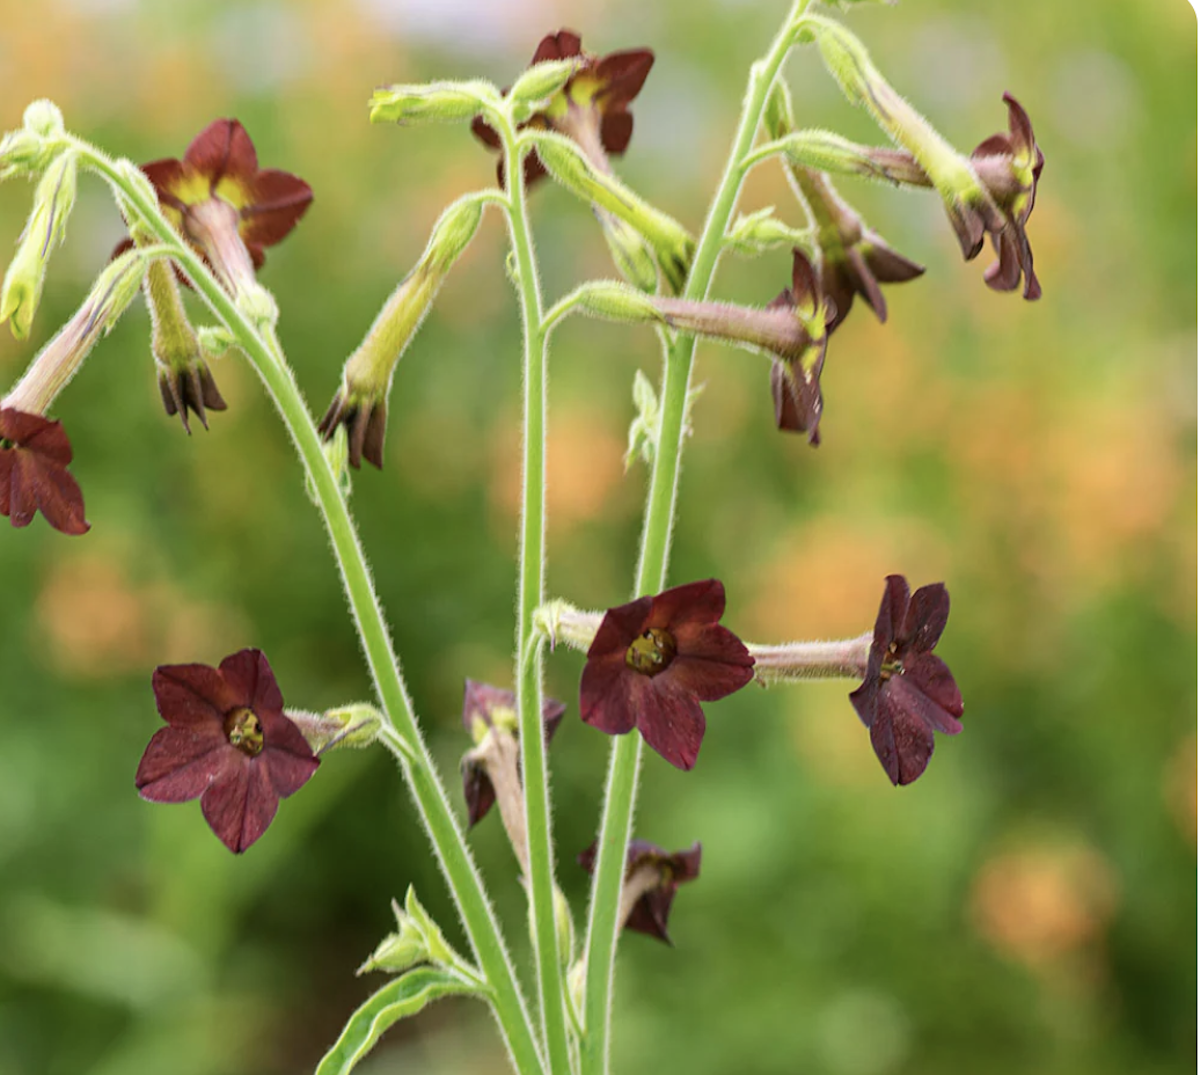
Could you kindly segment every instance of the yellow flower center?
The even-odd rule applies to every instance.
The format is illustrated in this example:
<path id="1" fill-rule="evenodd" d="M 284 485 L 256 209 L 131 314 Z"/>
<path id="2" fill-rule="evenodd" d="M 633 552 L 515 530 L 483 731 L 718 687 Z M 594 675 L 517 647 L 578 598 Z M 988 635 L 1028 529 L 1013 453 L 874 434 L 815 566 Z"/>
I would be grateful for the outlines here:
<path id="1" fill-rule="evenodd" d="M 239 708 L 230 712 L 225 719 L 224 730 L 230 744 L 249 757 L 256 757 L 264 748 L 264 734 L 260 720 L 250 708 Z"/>
<path id="2" fill-rule="evenodd" d="M 628 667 L 640 674 L 652 677 L 664 671 L 675 658 L 677 651 L 675 639 L 670 632 L 659 628 L 649 628 L 628 647 L 625 657 L 625 662 Z"/>
<path id="3" fill-rule="evenodd" d="M 880 678 L 885 681 L 891 678 L 892 674 L 902 674 L 904 671 L 903 662 L 896 656 L 898 645 L 893 641 L 889 645 L 880 670 Z"/>

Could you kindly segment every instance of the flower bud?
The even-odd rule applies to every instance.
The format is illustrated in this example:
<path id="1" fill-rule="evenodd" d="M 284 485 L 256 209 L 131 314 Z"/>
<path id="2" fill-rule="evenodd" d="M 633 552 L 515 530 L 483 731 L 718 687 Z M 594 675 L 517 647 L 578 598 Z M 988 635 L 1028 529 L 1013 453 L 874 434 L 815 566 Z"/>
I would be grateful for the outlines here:
<path id="1" fill-rule="evenodd" d="M 393 122 L 403 124 L 442 122 L 453 122 L 472 119 L 483 111 L 486 104 L 497 104 L 500 98 L 499 92 L 491 84 L 481 80 L 459 82 L 443 81 L 413 85 L 399 84 L 375 90 L 370 101 L 370 121 L 374 123 Z"/>
<path id="2" fill-rule="evenodd" d="M 641 291 L 651 295 L 658 289 L 658 272 L 655 260 L 641 236 L 631 225 L 605 210 L 595 210 L 615 265 L 622 276 L 632 285 Z"/>
<path id="3" fill-rule="evenodd" d="M 695 248 L 694 240 L 678 222 L 650 206 L 616 179 L 595 167 L 570 138 L 550 132 L 538 132 L 535 137 L 538 156 L 548 172 L 572 193 L 627 222 L 650 243 L 666 280 L 675 294 L 682 290 Z"/>
<path id="4" fill-rule="evenodd" d="M 512 101 L 525 105 L 540 104 L 561 90 L 580 67 L 583 61 L 580 56 L 562 59 L 541 61 L 534 64 L 521 74 L 508 91 L 507 95 Z"/>
<path id="5" fill-rule="evenodd" d="M 60 136 L 66 132 L 62 112 L 54 102 L 44 98 L 30 102 L 23 115 L 23 125 L 26 130 L 43 138 L 51 138 Z"/>
<path id="6" fill-rule="evenodd" d="M 328 710 L 321 714 L 288 710 L 286 715 L 301 731 L 314 754 L 319 756 L 332 749 L 345 748 L 361 749 L 376 741 L 382 722 L 382 716 L 376 708 L 367 703 L 353 703 Z"/>
<path id="7" fill-rule="evenodd" d="M 401 973 L 418 964 L 430 961 L 429 951 L 420 928 L 414 921 L 394 900 L 393 909 L 398 925 L 397 932 L 388 934 L 371 955 L 355 972 L 359 976 L 372 971 L 382 971 L 393 974 Z"/>
<path id="8" fill-rule="evenodd" d="M 609 320 L 629 324 L 652 323 L 665 324 L 666 320 L 655 305 L 653 299 L 643 292 L 616 281 L 597 281 L 585 283 L 575 293 L 575 298 L 580 310 L 587 314 Z"/>
<path id="9" fill-rule="evenodd" d="M 24 338 L 28 335 L 36 308 L 39 302 L 50 253 L 64 239 L 67 220 L 74 205 L 76 191 L 77 161 L 75 152 L 62 152 L 50 163 L 38 184 L 33 209 L 20 239 L 17 252 L 6 273 L 0 295 L 0 323 L 11 318 L 11 329 L 15 337 Z"/>
<path id="10" fill-rule="evenodd" d="M 474 237 L 481 222 L 486 202 L 477 195 L 468 195 L 458 199 L 446 208 L 435 223 L 428 243 L 420 264 L 443 276 L 449 273 L 454 264 L 464 252 Z"/>
<path id="11" fill-rule="evenodd" d="M 660 422 L 660 405 L 653 386 L 640 368 L 635 373 L 633 388 L 633 398 L 636 414 L 629 427 L 627 447 L 624 459 L 624 465 L 626 472 L 635 458 L 640 457 L 648 466 L 652 466 L 657 451 Z"/>
<path id="12" fill-rule="evenodd" d="M 730 227 L 725 237 L 725 245 L 737 253 L 747 256 L 757 256 L 779 246 L 796 247 L 807 247 L 811 245 L 811 237 L 808 231 L 793 228 L 774 216 L 774 206 L 768 207 L 747 215 L 740 215 Z"/>

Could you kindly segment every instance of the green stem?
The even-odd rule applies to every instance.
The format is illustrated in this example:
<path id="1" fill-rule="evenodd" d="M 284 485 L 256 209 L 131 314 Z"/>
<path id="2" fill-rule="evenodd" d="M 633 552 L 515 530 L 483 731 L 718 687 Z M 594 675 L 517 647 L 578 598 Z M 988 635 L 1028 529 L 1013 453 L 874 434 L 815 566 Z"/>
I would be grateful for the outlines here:
<path id="1" fill-rule="evenodd" d="M 554 906 L 554 863 L 545 743 L 542 720 L 544 656 L 542 646 L 536 645 L 534 613 L 544 600 L 546 391 L 547 351 L 539 281 L 528 217 L 523 165 L 525 152 L 508 117 L 498 115 L 510 198 L 509 224 L 523 328 L 523 493 L 520 533 L 517 636 L 515 673 L 528 852 L 528 882 L 542 1026 L 550 1070 L 557 1075 L 571 1072 L 565 993 Z"/>
<path id="2" fill-rule="evenodd" d="M 619 928 L 618 910 L 626 847 L 630 839 L 642 749 L 640 734 L 617 738 L 612 749 L 590 906 L 586 946 L 585 1034 L 582 1051 L 582 1075 L 604 1075 L 608 1069 L 614 959 Z M 684 418 L 696 338 L 680 334 L 668 348 L 657 453 L 648 495 L 634 595 L 659 593 L 665 585 L 683 442 Z M 793 43 L 794 24 L 810 0 L 794 0 L 792 10 L 767 54 L 753 65 L 736 136 L 702 233 L 682 297 L 698 301 L 706 298 L 745 173 L 744 161 L 756 135 L 768 93 Z"/>
<path id="3" fill-rule="evenodd" d="M 265 383 L 299 452 L 327 528 L 374 682 L 387 718 L 383 739 L 397 756 L 439 859 L 478 962 L 491 986 L 493 1009 L 501 1025 L 514 1066 L 521 1075 L 543 1074 L 545 1069 L 510 959 L 478 872 L 418 727 L 358 536 L 313 422 L 290 368 L 284 360 L 271 331 L 264 339 L 198 256 L 184 244 L 154 202 L 112 160 L 85 142 L 73 142 L 95 169 L 106 178 L 162 242 L 168 245 L 206 303 L 233 335 Z"/>

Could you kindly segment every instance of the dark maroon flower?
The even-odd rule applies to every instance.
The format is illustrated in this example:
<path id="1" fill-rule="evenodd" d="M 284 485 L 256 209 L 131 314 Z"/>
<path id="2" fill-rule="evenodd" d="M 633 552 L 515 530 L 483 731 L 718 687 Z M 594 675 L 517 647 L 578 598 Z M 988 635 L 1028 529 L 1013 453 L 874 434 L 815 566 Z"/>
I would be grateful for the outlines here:
<path id="1" fill-rule="evenodd" d="M 81 535 L 91 528 L 85 519 L 82 493 L 76 481 L 66 469 L 72 460 L 72 448 L 60 422 L 10 408 L 2 408 L 0 412 L 0 515 L 8 516 L 13 526 L 19 528 L 29 525 L 36 511 L 40 511 L 52 527 L 65 534 Z"/>
<path id="2" fill-rule="evenodd" d="M 1041 288 L 1033 269 L 1033 258 L 1025 227 L 1034 206 L 1037 185 L 1044 165 L 1044 155 L 1037 145 L 1028 115 L 1019 103 L 1006 92 L 1002 97 L 1008 108 L 1009 132 L 996 134 L 981 142 L 971 154 L 971 163 L 981 183 L 1003 215 L 1003 225 L 987 229 L 999 260 L 985 271 L 985 282 L 995 290 L 1010 291 L 1017 289 L 1023 274 L 1025 281 L 1023 297 L 1028 300 L 1040 298 Z"/>
<path id="3" fill-rule="evenodd" d="M 313 201 L 310 185 L 290 173 L 273 169 L 260 170 L 254 145 L 241 123 L 235 119 L 219 119 L 210 124 L 191 142 L 182 160 L 162 159 L 141 166 L 155 187 L 165 215 L 208 261 L 232 290 L 251 272 L 243 263 L 247 254 L 255 270 L 265 261 L 264 247 L 278 243 L 291 231 Z"/>
<path id="4" fill-rule="evenodd" d="M 515 693 L 468 679 L 465 684 L 462 720 L 465 728 L 479 746 L 490 731 L 500 729 L 516 738 L 519 726 Z M 473 827 L 487 814 L 496 800 L 496 792 L 489 764 L 492 759 L 487 752 L 476 749 L 465 756 L 461 767 L 464 793 L 468 809 L 468 827 Z M 566 705 L 550 697 L 543 700 L 542 714 L 545 743 L 549 744 L 565 713 Z M 519 759 L 514 766 L 519 779 Z"/>
<path id="5" fill-rule="evenodd" d="M 640 91 L 654 62 L 654 53 L 648 49 L 625 50 L 599 57 L 582 51 L 580 35 L 566 29 L 543 37 L 529 64 L 580 57 L 580 67 L 541 112 L 535 113 L 522 127 L 531 126 L 554 130 L 574 139 L 595 166 L 606 173 L 611 173 L 606 154 L 622 155 L 632 137 L 633 117 L 627 107 Z M 472 132 L 489 148 L 498 150 L 501 142 L 495 131 L 479 116 L 472 122 Z M 546 170 L 534 152 L 525 157 L 525 177 L 527 186 L 546 174 Z M 502 162 L 498 167 L 498 182 L 504 183 Z"/>
<path id="6" fill-rule="evenodd" d="M 823 399 L 820 383 L 831 324 L 836 325 L 836 308 L 824 302 L 812 264 L 802 251 L 795 249 L 793 253 L 793 283 L 767 306 L 767 310 L 786 309 L 795 311 L 804 338 L 799 346 L 775 359 L 771 371 L 771 384 L 777 428 L 783 431 L 807 433 L 810 445 L 816 446 L 820 443 L 819 424 L 823 408 Z"/>
<path id="7" fill-rule="evenodd" d="M 135 783 L 144 800 L 175 803 L 200 798 L 203 815 L 218 838 L 233 852 L 242 853 L 264 833 L 276 813 L 279 800 L 292 794 L 307 782 L 320 764 L 299 729 L 284 715 L 282 697 L 266 657 L 258 649 L 246 649 L 224 659 L 217 670 L 202 664 L 160 666 L 152 676 L 158 711 L 169 726 L 154 734 L 139 764 Z"/>
<path id="8" fill-rule="evenodd" d="M 649 935 L 672 945 L 667 928 L 669 915 L 678 886 L 699 877 L 702 847 L 697 841 L 690 849 L 669 854 L 647 841 L 632 840 L 627 849 L 625 877 L 621 895 L 620 914 L 624 928 Z M 596 843 L 577 856 L 578 863 L 590 874 L 594 872 L 596 857 Z"/>
<path id="9" fill-rule="evenodd" d="M 874 631 L 865 680 L 849 697 L 870 734 L 872 745 L 893 784 L 910 784 L 924 772 L 934 748 L 934 729 L 947 734 L 959 734 L 964 701 L 946 663 L 932 653 L 946 625 L 949 612 L 949 596 L 943 583 L 924 586 L 911 595 L 905 577 L 891 574 L 888 579 Z"/>
<path id="10" fill-rule="evenodd" d="M 718 622 L 725 609 L 725 592 L 722 582 L 713 579 L 675 587 L 653 597 L 647 596 L 607 611 L 589 649 L 580 687 L 580 708 L 583 721 L 609 734 L 624 734 L 636 727 L 654 750 L 676 767 L 687 770 L 694 767 L 706 726 L 700 701 L 714 701 L 733 693 L 752 679 L 753 659 L 738 637 Z"/>
<path id="11" fill-rule="evenodd" d="M 817 228 L 817 241 L 821 251 L 820 286 L 824 297 L 832 307 L 832 317 L 826 330 L 831 334 L 849 314 L 855 295 L 860 295 L 871 307 L 880 322 L 887 321 L 887 306 L 879 284 L 905 282 L 921 275 L 926 270 L 889 247 L 879 235 L 867 227 L 857 212 L 842 199 L 825 174 L 804 167 L 794 167 L 793 173 L 810 208 Z"/>

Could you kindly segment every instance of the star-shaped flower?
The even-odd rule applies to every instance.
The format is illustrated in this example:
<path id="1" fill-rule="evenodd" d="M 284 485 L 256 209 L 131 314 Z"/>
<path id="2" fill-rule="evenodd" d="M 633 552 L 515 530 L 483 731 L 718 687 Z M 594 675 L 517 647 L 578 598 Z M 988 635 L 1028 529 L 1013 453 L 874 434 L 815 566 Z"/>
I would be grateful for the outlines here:
<path id="1" fill-rule="evenodd" d="M 934 748 L 934 729 L 947 734 L 959 734 L 964 701 L 946 663 L 932 653 L 946 625 L 949 612 L 949 596 L 943 583 L 924 586 L 911 595 L 904 576 L 888 576 L 869 654 L 867 671 L 863 682 L 849 697 L 864 724 L 869 728 L 872 745 L 893 784 L 909 784 L 923 774 Z"/>
<path id="2" fill-rule="evenodd" d="M 646 596 L 606 612 L 588 652 L 580 687 L 580 709 L 583 722 L 610 734 L 625 734 L 637 727 L 651 748 L 679 769 L 690 770 L 695 764 L 706 726 L 700 702 L 717 700 L 741 688 L 753 678 L 753 659 L 739 638 L 718 623 L 726 605 L 723 583 L 714 579 L 679 586 L 652 597 Z"/>
<path id="3" fill-rule="evenodd" d="M 1031 123 L 1025 110 L 1009 93 L 1002 96 L 1008 108 L 1009 132 L 996 134 L 981 142 L 971 154 L 971 163 L 982 184 L 1003 215 L 1003 225 L 987 229 L 999 260 L 985 271 L 985 282 L 995 290 L 1012 291 L 1025 279 L 1023 297 L 1028 300 L 1040 298 L 1041 288 L 1033 269 L 1033 258 L 1025 227 L 1034 205 L 1037 185 L 1044 165 L 1044 155 L 1036 143 Z"/>
<path id="4" fill-rule="evenodd" d="M 14 528 L 27 526 L 39 509 L 50 525 L 64 534 L 81 535 L 90 528 L 85 519 L 82 493 L 76 481 L 66 469 L 72 459 L 72 448 L 60 422 L 11 408 L 2 408 L 0 412 L 0 515 L 8 516 Z"/>
<path id="5" fill-rule="evenodd" d="M 702 848 L 698 841 L 690 849 L 669 854 L 659 847 L 646 841 L 632 840 L 627 848 L 626 869 L 619 912 L 624 928 L 646 934 L 672 945 L 667 929 L 670 912 L 678 886 L 699 877 Z M 594 872 L 596 857 L 596 843 L 577 856 L 578 863 L 590 874 Z"/>
<path id="6" fill-rule="evenodd" d="M 515 743 L 518 727 L 515 693 L 468 679 L 465 684 L 462 720 L 465 728 L 476 743 L 476 748 L 464 757 L 461 765 L 464 793 L 468 809 L 468 828 L 473 827 L 489 812 L 497 797 L 494 776 L 493 767 L 506 761 L 505 751 L 488 751 L 483 742 L 493 730 L 511 736 Z M 556 699 L 547 698 L 543 701 L 542 714 L 544 739 L 549 744 L 561 721 L 567 707 Z M 512 753 L 514 772 L 519 781 L 519 764 L 515 749 Z"/>
<path id="7" fill-rule="evenodd" d="M 135 784 L 144 800 L 174 803 L 200 798 L 203 815 L 217 837 L 233 852 L 242 853 L 262 835 L 274 817 L 280 800 L 294 793 L 308 781 L 320 764 L 298 727 L 284 715 L 282 697 L 266 657 L 257 649 L 245 649 L 223 660 L 217 670 L 202 664 L 160 666 L 152 676 L 158 710 L 168 726 L 154 734 L 139 764 Z"/>
<path id="8" fill-rule="evenodd" d="M 278 243 L 291 231 L 313 201 L 310 185 L 290 173 L 273 169 L 260 170 L 254 145 L 241 123 L 235 119 L 219 119 L 210 124 L 191 142 L 182 160 L 162 159 L 141 166 L 155 187 L 165 214 L 206 259 L 232 291 L 246 281 L 265 260 L 264 247 Z"/>
<path id="9" fill-rule="evenodd" d="M 633 117 L 627 107 L 640 91 L 654 62 L 654 53 L 648 49 L 623 50 L 600 57 L 582 51 L 580 35 L 565 29 L 542 38 L 533 56 L 530 66 L 546 61 L 580 58 L 580 67 L 541 111 L 535 113 L 524 125 L 551 129 L 573 138 L 593 163 L 606 173 L 611 172 L 606 154 L 623 155 L 632 137 Z M 501 143 L 495 131 L 478 116 L 472 124 L 472 131 L 489 149 L 498 150 Z M 527 186 L 545 175 L 546 171 L 534 152 L 525 157 L 525 177 Z M 499 182 L 504 185 L 502 165 L 497 167 Z"/>

